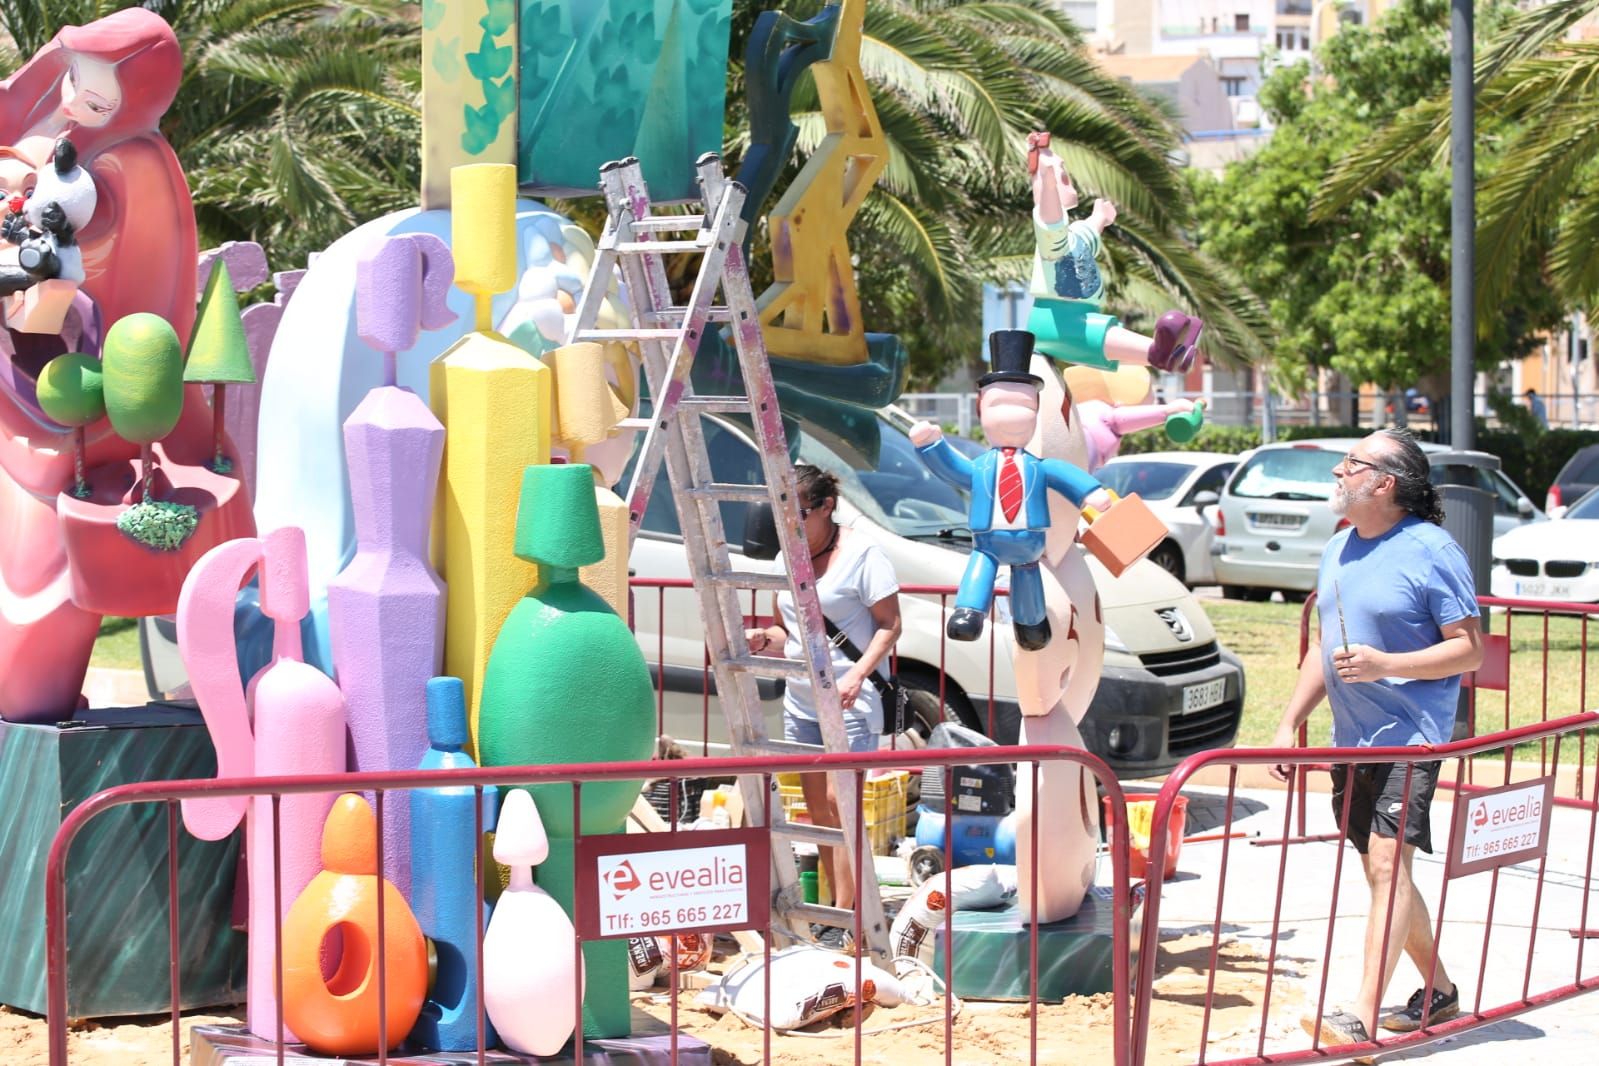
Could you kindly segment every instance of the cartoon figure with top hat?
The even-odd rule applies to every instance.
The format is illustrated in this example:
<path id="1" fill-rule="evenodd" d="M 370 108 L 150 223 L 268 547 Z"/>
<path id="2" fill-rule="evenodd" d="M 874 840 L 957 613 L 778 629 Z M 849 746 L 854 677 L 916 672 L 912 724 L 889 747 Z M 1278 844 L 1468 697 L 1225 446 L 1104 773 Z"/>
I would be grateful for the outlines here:
<path id="1" fill-rule="evenodd" d="M 1042 379 L 1027 370 L 1034 351 L 1035 335 L 1025 330 L 1002 330 L 989 335 L 994 369 L 979 379 L 978 417 L 992 450 L 972 461 L 944 441 L 941 429 L 925 421 L 914 426 L 909 434 L 924 462 L 940 478 L 971 493 L 970 525 L 975 543 L 946 629 L 949 639 L 971 641 L 979 638 L 992 598 L 998 565 L 1011 566 L 1011 605 L 1016 643 L 1026 650 L 1041 650 L 1051 639 L 1038 563 L 1044 552 L 1049 519 L 1048 490 L 1054 490 L 1078 505 L 1105 511 L 1114 499 L 1094 477 L 1064 460 L 1039 458 L 1024 450 L 1036 427 Z"/>

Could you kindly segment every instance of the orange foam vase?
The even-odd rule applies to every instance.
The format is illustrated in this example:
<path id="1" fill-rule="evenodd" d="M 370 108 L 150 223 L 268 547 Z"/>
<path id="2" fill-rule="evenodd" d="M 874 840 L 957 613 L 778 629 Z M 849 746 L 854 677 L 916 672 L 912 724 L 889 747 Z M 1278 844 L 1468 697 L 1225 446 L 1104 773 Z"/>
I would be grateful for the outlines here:
<path id="1" fill-rule="evenodd" d="M 381 1035 L 385 1049 L 399 1046 L 416 1022 L 428 990 L 427 943 L 412 912 L 395 885 L 376 875 L 376 821 L 364 798 L 352 793 L 341 796 L 326 819 L 322 844 L 323 869 L 292 904 L 283 926 L 283 1010 L 285 1023 L 312 1051 L 324 1055 L 354 1056 L 375 1053 L 380 1045 L 378 974 L 378 892 L 383 892 L 386 981 L 386 1032 Z M 324 974 L 324 945 L 329 958 L 336 960 L 332 975 Z"/>

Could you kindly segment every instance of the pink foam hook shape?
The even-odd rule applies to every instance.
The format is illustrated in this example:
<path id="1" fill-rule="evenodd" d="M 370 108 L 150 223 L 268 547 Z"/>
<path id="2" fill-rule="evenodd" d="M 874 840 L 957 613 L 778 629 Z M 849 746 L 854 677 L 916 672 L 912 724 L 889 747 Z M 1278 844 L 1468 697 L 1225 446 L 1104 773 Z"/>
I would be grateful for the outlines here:
<path id="1" fill-rule="evenodd" d="M 254 745 L 245 691 L 239 674 L 232 619 L 239 590 L 260 561 L 262 542 L 254 537 L 228 541 L 207 552 L 190 571 L 181 590 L 176 619 L 179 646 L 190 682 L 217 754 L 217 777 L 224 778 L 252 776 L 254 768 Z M 246 813 L 248 797 L 186 799 L 181 804 L 185 827 L 200 840 L 219 840 L 231 833 Z"/>
<path id="2" fill-rule="evenodd" d="M 386 239 L 357 261 L 356 311 L 357 333 L 363 341 L 379 351 L 390 355 L 413 348 L 422 329 L 437 330 L 454 321 L 457 316 L 446 308 L 446 300 L 454 275 L 454 262 L 449 247 L 437 236 L 417 233 Z"/>

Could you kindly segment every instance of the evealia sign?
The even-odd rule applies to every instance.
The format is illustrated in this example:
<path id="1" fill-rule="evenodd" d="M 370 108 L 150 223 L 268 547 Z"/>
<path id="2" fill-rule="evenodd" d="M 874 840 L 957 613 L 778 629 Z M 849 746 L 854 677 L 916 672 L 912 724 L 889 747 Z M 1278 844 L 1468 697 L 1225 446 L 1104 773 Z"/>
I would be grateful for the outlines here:
<path id="1" fill-rule="evenodd" d="M 1547 849 L 1548 830 L 1552 806 L 1553 779 L 1548 777 L 1464 795 L 1456 817 L 1450 852 L 1450 876 L 1455 877 L 1542 857 Z"/>
<path id="2" fill-rule="evenodd" d="M 578 928 L 584 939 L 628 937 L 684 931 L 712 932 L 764 927 L 769 919 L 769 838 L 764 830 L 743 829 L 581 838 L 578 844 Z"/>

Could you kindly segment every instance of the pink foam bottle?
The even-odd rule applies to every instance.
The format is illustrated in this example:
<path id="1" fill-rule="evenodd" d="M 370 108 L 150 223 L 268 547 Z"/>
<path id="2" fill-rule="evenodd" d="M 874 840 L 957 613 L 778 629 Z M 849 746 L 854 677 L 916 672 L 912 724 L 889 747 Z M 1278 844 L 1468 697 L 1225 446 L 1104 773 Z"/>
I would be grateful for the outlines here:
<path id="1" fill-rule="evenodd" d="M 304 663 L 299 622 L 310 610 L 304 532 L 288 526 L 263 537 L 228 541 L 204 555 L 184 582 L 177 617 L 180 652 L 218 754 L 218 778 L 342 773 L 345 769 L 345 702 L 336 684 L 322 672 Z M 270 797 L 184 801 L 185 826 L 201 839 L 221 839 L 245 818 L 249 892 L 248 1026 L 256 1035 L 275 1039 L 279 1017 L 275 993 L 275 926 L 320 868 L 321 831 L 336 794 L 283 796 L 278 811 L 280 890 L 274 892 L 273 805 Z M 233 636 L 234 603 L 240 586 L 258 569 L 261 609 L 275 624 L 273 660 L 243 686 Z"/>

